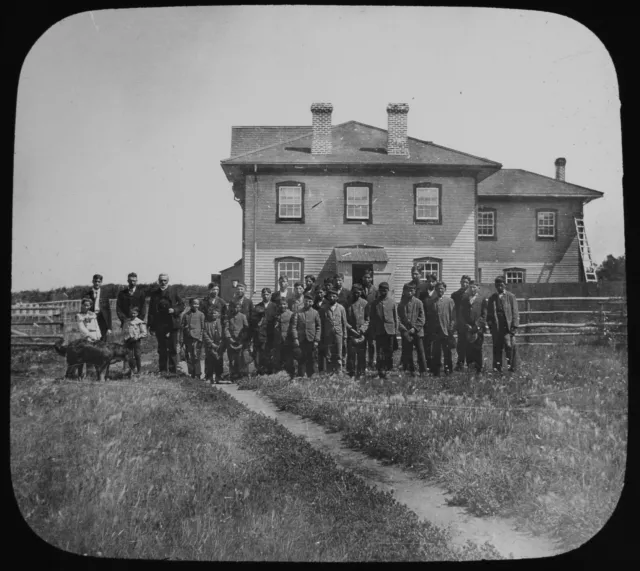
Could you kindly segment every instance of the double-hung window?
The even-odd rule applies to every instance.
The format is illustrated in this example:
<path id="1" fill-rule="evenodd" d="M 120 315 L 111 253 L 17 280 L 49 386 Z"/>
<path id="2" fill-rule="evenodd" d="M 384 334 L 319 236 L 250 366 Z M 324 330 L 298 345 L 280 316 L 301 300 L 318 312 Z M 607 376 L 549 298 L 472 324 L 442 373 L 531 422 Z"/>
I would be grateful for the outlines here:
<path id="1" fill-rule="evenodd" d="M 416 223 L 422 223 L 441 224 L 442 220 L 442 186 L 438 184 L 428 183 L 419 183 L 414 186 L 414 219 Z"/>
<path id="2" fill-rule="evenodd" d="M 536 210 L 536 235 L 537 239 L 555 239 L 557 234 L 557 213 L 553 210 Z"/>
<path id="3" fill-rule="evenodd" d="M 276 222 L 304 222 L 304 184 L 296 182 L 284 182 L 276 184 L 277 202 L 277 209 Z"/>
<path id="4" fill-rule="evenodd" d="M 368 223 L 372 223 L 372 184 L 359 182 L 346 183 L 344 189 L 345 211 L 345 222 Z"/>
<path id="5" fill-rule="evenodd" d="M 276 278 L 275 283 L 278 284 L 279 277 L 283 275 L 288 278 L 288 287 L 286 291 L 293 292 L 294 284 L 302 281 L 303 269 L 303 261 L 301 258 L 291 257 L 287 257 L 283 258 L 275 259 L 276 265 Z"/>
<path id="6" fill-rule="evenodd" d="M 497 239 L 496 226 L 496 210 L 492 208 L 479 208 L 477 217 L 478 239 Z"/>
<path id="7" fill-rule="evenodd" d="M 420 281 L 425 282 L 428 278 L 429 275 L 433 274 L 437 275 L 439 282 L 442 278 L 442 259 L 427 257 L 414 260 L 413 265 L 417 267 L 420 273 Z"/>
<path id="8" fill-rule="evenodd" d="M 525 283 L 526 270 L 518 268 L 509 268 L 504 270 L 504 276 L 506 284 L 521 283 Z"/>

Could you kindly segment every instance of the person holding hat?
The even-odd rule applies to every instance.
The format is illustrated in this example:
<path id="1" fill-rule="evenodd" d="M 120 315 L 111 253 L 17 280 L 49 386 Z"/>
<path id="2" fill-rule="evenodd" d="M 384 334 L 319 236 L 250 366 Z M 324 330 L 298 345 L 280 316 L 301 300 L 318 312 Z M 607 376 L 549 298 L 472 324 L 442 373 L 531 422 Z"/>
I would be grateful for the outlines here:
<path id="1" fill-rule="evenodd" d="M 455 304 L 450 297 L 444 297 L 446 283 L 438 281 L 435 288 L 436 294 L 434 299 L 425 299 L 425 309 L 428 332 L 432 341 L 431 370 L 434 376 L 439 376 L 440 372 L 442 355 L 444 352 L 444 371 L 447 376 L 453 369 L 452 358 L 452 350 L 455 346 L 454 330 L 456 325 L 455 316 Z"/>
<path id="2" fill-rule="evenodd" d="M 370 319 L 368 302 L 362 298 L 362 286 L 359 284 L 355 284 L 352 289 L 352 302 L 346 310 L 348 339 L 347 340 L 347 371 L 350 376 L 360 377 L 365 374 L 366 360 L 366 347 L 367 333 Z"/>
<path id="3" fill-rule="evenodd" d="M 404 295 L 398 307 L 398 326 L 402 339 L 402 346 L 401 361 L 403 369 L 408 372 L 415 373 L 415 368 L 413 356 L 414 347 L 417 352 L 419 371 L 423 375 L 426 371 L 426 365 L 423 340 L 424 334 L 424 326 L 426 321 L 423 303 L 415 297 L 416 290 L 416 286 L 414 282 L 410 282 L 404 286 Z"/>
<path id="4" fill-rule="evenodd" d="M 323 311 L 322 328 L 322 342 L 326 350 L 327 368 L 328 372 L 335 371 L 342 374 L 343 362 L 343 346 L 344 342 L 347 337 L 347 320 L 345 308 L 337 302 L 338 298 L 338 294 L 335 290 L 330 289 L 327 294 L 327 303 Z"/>
<path id="5" fill-rule="evenodd" d="M 393 368 L 393 360 L 394 346 L 397 341 L 396 337 L 398 332 L 399 322 L 396 302 L 388 296 L 389 286 L 388 282 L 381 282 L 378 287 L 378 298 L 370 305 L 370 328 L 375 339 L 376 347 L 378 374 L 380 378 L 386 378 L 387 373 Z"/>
<path id="6" fill-rule="evenodd" d="M 293 342 L 293 347 L 300 347 L 300 354 L 298 360 L 298 376 L 303 377 L 305 372 L 309 378 L 318 372 L 318 350 L 321 333 L 321 321 L 319 313 L 313 307 L 314 297 L 310 292 L 304 295 L 304 308 L 293 316 L 292 334 Z"/>
<path id="7" fill-rule="evenodd" d="M 514 371 L 516 354 L 515 345 L 515 337 L 519 323 L 519 317 L 517 300 L 515 295 L 506 290 L 504 277 L 498 276 L 495 280 L 496 292 L 489 297 L 487 312 L 487 322 L 491 332 L 493 343 L 493 370 L 502 371 L 502 355 L 504 351 L 509 371 Z"/>
<path id="8" fill-rule="evenodd" d="M 483 367 L 483 358 L 482 353 L 484 334 L 486 332 L 487 302 L 486 298 L 482 298 L 478 293 L 478 285 L 474 280 L 470 280 L 469 285 L 469 291 L 467 296 L 463 298 L 460 312 L 461 318 L 465 325 L 465 334 L 467 343 L 466 348 L 466 362 L 468 366 L 475 366 L 476 374 L 480 375 Z"/>

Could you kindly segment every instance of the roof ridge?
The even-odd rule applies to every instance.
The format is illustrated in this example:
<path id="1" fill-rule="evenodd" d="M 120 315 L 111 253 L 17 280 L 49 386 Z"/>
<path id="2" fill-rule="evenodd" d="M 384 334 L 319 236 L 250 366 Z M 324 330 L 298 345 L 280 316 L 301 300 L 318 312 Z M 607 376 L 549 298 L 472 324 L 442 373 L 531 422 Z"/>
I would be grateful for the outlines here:
<path id="1" fill-rule="evenodd" d="M 491 163 L 498 166 L 502 169 L 502 164 L 498 162 L 492 160 L 485 157 L 481 157 L 468 153 L 436 144 L 432 142 L 428 142 L 421 140 L 415 139 L 423 143 L 432 145 L 432 146 L 452 152 L 460 154 L 476 159 L 485 161 Z"/>
<path id="2" fill-rule="evenodd" d="M 589 188 L 584 186 L 569 182 L 565 181 L 552 177 L 524 169 L 501 169 L 504 171 L 510 170 L 511 171 L 519 171 L 545 178 L 554 182 L 563 184 L 567 185 L 584 190 L 586 190 L 604 195 L 604 192 Z"/>
<path id="3" fill-rule="evenodd" d="M 288 139 L 284 141 L 277 142 L 258 148 L 252 150 L 241 154 L 229 157 L 227 159 L 221 160 L 221 163 L 234 159 L 241 158 L 251 154 L 271 148 L 276 146 L 283 145 L 287 143 L 301 139 L 308 136 L 313 133 L 312 126 L 309 127 L 310 130 L 302 135 Z M 352 121 L 332 126 L 332 130 L 337 127 L 341 127 Z M 278 128 L 287 127 L 285 126 L 281 126 Z"/>

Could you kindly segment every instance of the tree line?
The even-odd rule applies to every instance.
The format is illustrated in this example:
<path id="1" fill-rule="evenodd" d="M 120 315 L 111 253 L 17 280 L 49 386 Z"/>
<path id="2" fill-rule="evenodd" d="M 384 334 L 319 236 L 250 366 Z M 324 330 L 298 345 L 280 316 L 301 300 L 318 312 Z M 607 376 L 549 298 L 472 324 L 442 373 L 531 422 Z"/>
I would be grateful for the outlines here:
<path id="1" fill-rule="evenodd" d="M 11 305 L 19 302 L 26 303 L 37 303 L 67 299 L 72 300 L 77 299 L 81 299 L 83 294 L 91 288 L 91 284 L 57 288 L 45 291 L 37 289 L 17 291 L 11 293 Z M 199 285 L 171 284 L 178 292 L 181 297 L 186 300 L 191 297 L 201 297 L 207 295 L 208 289 L 207 285 Z M 110 299 L 115 299 L 119 291 L 127 286 L 123 284 L 108 283 L 101 286 L 102 295 Z M 154 288 L 157 287 L 157 283 L 138 283 L 137 287 L 149 292 Z"/>

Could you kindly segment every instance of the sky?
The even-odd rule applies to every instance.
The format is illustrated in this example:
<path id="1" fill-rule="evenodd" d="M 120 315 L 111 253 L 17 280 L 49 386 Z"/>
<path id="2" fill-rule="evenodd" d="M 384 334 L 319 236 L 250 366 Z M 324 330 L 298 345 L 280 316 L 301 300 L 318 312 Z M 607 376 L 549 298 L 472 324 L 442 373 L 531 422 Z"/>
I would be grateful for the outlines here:
<path id="1" fill-rule="evenodd" d="M 506 168 L 520 168 L 554 178 L 556 157 L 566 157 L 566 181 L 606 193 L 585 207 L 585 225 L 595 263 L 625 253 L 623 208 L 620 104 L 616 70 L 604 44 L 584 24 L 554 13 L 484 8 L 288 6 L 217 6 L 103 10 L 76 14 L 55 24 L 38 39 L 24 61 L 18 87 L 14 165 L 12 291 L 90 284 L 93 273 L 103 274 L 105 283 L 125 283 L 128 272 L 136 271 L 141 282 L 155 281 L 160 272 L 170 273 L 172 283 L 207 284 L 211 274 L 233 265 L 241 256 L 242 214 L 219 162 L 229 157 L 232 125 L 311 125 L 310 105 L 317 101 L 333 103 L 333 124 L 354 120 L 386 129 L 388 102 L 409 103 L 408 135 L 499 162 Z"/>

